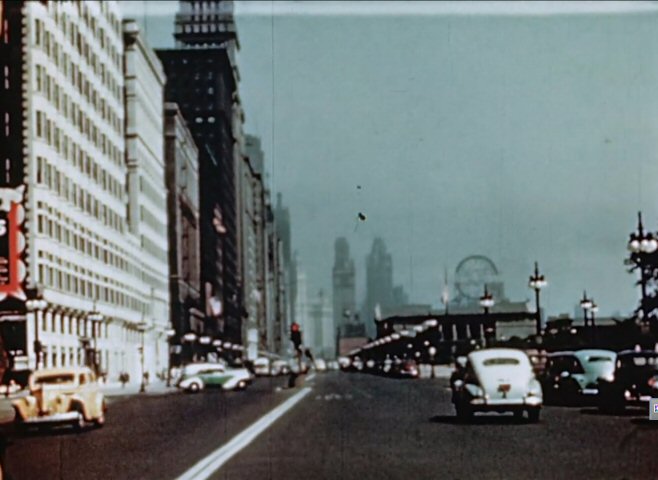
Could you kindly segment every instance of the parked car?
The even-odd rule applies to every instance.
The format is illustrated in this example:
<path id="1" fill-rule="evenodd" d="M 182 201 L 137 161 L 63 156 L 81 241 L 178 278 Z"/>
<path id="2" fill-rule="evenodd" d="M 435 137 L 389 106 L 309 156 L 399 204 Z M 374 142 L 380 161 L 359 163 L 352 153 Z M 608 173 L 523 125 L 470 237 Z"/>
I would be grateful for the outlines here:
<path id="1" fill-rule="evenodd" d="M 290 373 L 290 367 L 288 361 L 284 360 L 274 360 L 271 365 L 271 375 L 273 376 L 286 375 Z"/>
<path id="2" fill-rule="evenodd" d="M 230 367 L 221 363 L 194 363 L 186 365 L 183 369 L 181 377 L 177 384 L 180 389 L 188 392 L 195 393 L 207 387 L 219 387 L 225 390 L 244 390 L 253 380 L 253 375 L 245 368 L 238 368 Z"/>
<path id="3" fill-rule="evenodd" d="M 522 350 L 502 348 L 490 348 L 471 352 L 467 357 L 467 361 L 460 378 L 452 378 L 452 400 L 456 410 L 457 417 L 462 420 L 470 420 L 475 412 L 513 412 L 518 418 L 526 412 L 529 420 L 535 422 L 539 420 L 543 399 L 541 385 L 536 379 L 528 356 Z"/>
<path id="4" fill-rule="evenodd" d="M 318 372 L 326 372 L 327 368 L 327 365 L 324 359 L 315 359 L 314 363 L 315 369 Z"/>
<path id="5" fill-rule="evenodd" d="M 626 406 L 636 406 L 645 405 L 653 398 L 658 398 L 658 352 L 650 350 L 638 350 L 621 351 L 617 356 L 614 373 L 610 378 L 602 380 L 599 385 L 599 410 L 609 413 L 616 413 L 623 412 Z"/>
<path id="6" fill-rule="evenodd" d="M 598 393 L 600 379 L 611 380 L 615 366 L 616 353 L 610 350 L 584 349 L 573 352 L 557 352 L 548 355 L 545 370 L 540 378 L 547 403 L 549 402 L 570 404 L 581 401 L 586 397 L 595 398 Z"/>
<path id="7" fill-rule="evenodd" d="M 88 367 L 79 368 L 52 368 L 35 371 L 30 375 L 28 383 L 29 389 L 29 394 L 12 402 L 15 413 L 15 423 L 20 428 L 25 428 L 31 425 L 54 425 L 68 424 L 82 430 L 89 422 L 97 427 L 102 427 L 105 422 L 106 403 L 93 372 Z"/>
<path id="8" fill-rule="evenodd" d="M 271 363 L 269 359 L 265 357 L 257 357 L 253 362 L 253 371 L 256 376 L 269 376 L 271 373 Z"/>
<path id="9" fill-rule="evenodd" d="M 332 361 L 327 362 L 327 369 L 330 370 L 335 371 L 340 369 L 340 367 L 339 363 L 335 360 L 330 360 Z"/>

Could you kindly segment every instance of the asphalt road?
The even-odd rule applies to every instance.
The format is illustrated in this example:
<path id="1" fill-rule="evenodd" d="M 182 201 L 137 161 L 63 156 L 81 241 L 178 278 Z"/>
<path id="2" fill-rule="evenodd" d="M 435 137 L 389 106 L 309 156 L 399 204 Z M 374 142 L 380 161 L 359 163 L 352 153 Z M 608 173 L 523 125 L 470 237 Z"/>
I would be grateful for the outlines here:
<path id="1" fill-rule="evenodd" d="M 658 422 L 649 422 L 644 408 L 622 416 L 600 415 L 591 408 L 545 407 L 540 424 L 531 424 L 495 414 L 477 417 L 473 424 L 466 425 L 455 422 L 446 380 L 396 380 L 360 374 L 327 373 L 306 384 L 313 388 L 309 394 L 230 460 L 212 478 L 221 479 L 424 479 L 434 478 L 457 479 L 658 479 Z M 81 433 L 39 433 L 11 438 L 6 451 L 6 470 L 16 479 L 173 479 L 297 392 L 293 390 L 276 391 L 282 381 L 261 379 L 246 392 L 205 392 L 198 395 L 171 394 L 160 396 L 122 398 L 111 403 L 105 428 Z"/>

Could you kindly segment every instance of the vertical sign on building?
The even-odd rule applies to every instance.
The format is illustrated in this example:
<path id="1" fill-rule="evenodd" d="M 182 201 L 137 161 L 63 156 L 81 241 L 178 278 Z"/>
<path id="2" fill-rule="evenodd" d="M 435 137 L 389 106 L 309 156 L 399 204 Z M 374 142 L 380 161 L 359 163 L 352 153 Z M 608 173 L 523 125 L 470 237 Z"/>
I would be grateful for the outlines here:
<path id="1" fill-rule="evenodd" d="M 10 297 L 26 300 L 23 283 L 26 277 L 26 268 L 23 259 L 25 248 L 25 238 L 21 230 L 25 215 L 23 204 L 25 193 L 24 165 L 23 106 L 23 96 L 22 73 L 23 65 L 22 46 L 22 2 L 10 2 L 1 1 L 0 6 L 0 232 L 0 302 Z"/>

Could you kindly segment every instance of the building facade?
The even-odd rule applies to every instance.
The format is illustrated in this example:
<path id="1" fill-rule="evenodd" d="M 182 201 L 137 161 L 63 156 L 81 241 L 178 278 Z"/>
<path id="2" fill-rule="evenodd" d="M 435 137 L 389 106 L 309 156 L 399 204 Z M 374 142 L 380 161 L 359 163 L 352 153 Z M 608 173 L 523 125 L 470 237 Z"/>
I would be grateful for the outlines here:
<path id="1" fill-rule="evenodd" d="M 356 298 L 355 267 L 353 259 L 350 257 L 349 244 L 346 238 L 341 237 L 336 239 L 334 246 L 334 264 L 332 272 L 333 319 L 336 328 L 343 329 L 346 324 L 356 321 Z"/>
<path id="2" fill-rule="evenodd" d="M 165 146 L 166 180 L 168 195 L 167 203 L 169 220 L 168 230 L 170 275 L 169 279 L 171 303 L 170 312 L 170 321 L 174 331 L 171 341 L 172 347 L 171 352 L 173 364 L 179 364 L 193 357 L 193 351 L 184 351 L 182 339 L 185 334 L 193 333 L 200 337 L 204 332 L 204 314 L 202 310 L 201 299 L 199 214 L 199 178 L 198 149 L 177 104 L 173 103 L 165 103 L 164 109 L 165 121 Z"/>
<path id="3" fill-rule="evenodd" d="M 244 149 L 241 127 L 243 116 L 239 103 L 238 86 L 239 76 L 234 53 L 238 46 L 232 15 L 217 15 L 210 11 L 217 2 L 182 1 L 175 21 L 177 49 L 158 51 L 167 73 L 166 99 L 178 104 L 200 150 L 199 173 L 202 295 L 205 309 L 205 333 L 241 345 L 244 337 L 242 322 L 244 313 L 241 282 L 239 161 Z M 208 34 L 203 42 L 198 41 L 198 33 L 202 31 Z"/>
<path id="4" fill-rule="evenodd" d="M 378 237 L 374 239 L 371 250 L 366 259 L 366 293 L 364 305 L 362 312 L 362 318 L 366 326 L 369 335 L 374 337 L 375 331 L 375 324 L 373 320 L 376 316 L 375 309 L 378 307 L 380 311 L 393 305 L 393 268 L 392 257 L 388 252 L 384 240 Z"/>
<path id="5" fill-rule="evenodd" d="M 125 129 L 125 162 L 127 169 L 127 239 L 131 241 L 139 255 L 141 282 L 135 284 L 134 289 L 141 290 L 141 294 L 146 300 L 139 327 L 143 337 L 140 352 L 145 358 L 146 368 L 151 378 L 168 367 L 168 345 L 166 332 L 170 325 L 170 304 L 167 214 L 167 194 L 165 178 L 164 139 L 164 111 L 163 107 L 165 76 L 162 66 L 154 51 L 147 46 L 135 20 L 123 20 L 124 47 Z"/>
<path id="6" fill-rule="evenodd" d="M 131 232 L 127 214 L 130 202 L 127 181 L 129 173 L 126 161 L 123 27 L 117 2 L 83 2 L 4 2 L 0 77 L 5 88 L 0 108 L 6 141 L 0 142 L 3 156 L 0 191 L 8 211 L 8 280 L 0 288 L 0 324 L 16 371 L 38 367 L 87 365 L 113 379 L 125 371 L 135 378 L 142 376 L 142 363 L 151 374 L 166 367 L 166 342 L 161 314 L 167 315 L 168 289 L 148 280 L 148 276 L 167 274 L 167 262 L 161 262 L 167 243 L 156 243 L 158 248 L 143 248 L 139 237 Z M 147 136 L 155 142 L 151 160 L 162 162 L 161 104 L 157 107 L 158 87 L 162 89 L 162 75 L 142 79 L 155 94 L 139 100 L 144 108 L 157 110 L 155 117 L 146 120 Z M 26 299 L 43 298 L 47 308 L 27 312 Z M 159 198 L 164 200 L 164 176 L 160 171 Z M 161 230 L 165 213 L 153 208 Z M 156 318 L 146 332 L 145 318 Z"/>

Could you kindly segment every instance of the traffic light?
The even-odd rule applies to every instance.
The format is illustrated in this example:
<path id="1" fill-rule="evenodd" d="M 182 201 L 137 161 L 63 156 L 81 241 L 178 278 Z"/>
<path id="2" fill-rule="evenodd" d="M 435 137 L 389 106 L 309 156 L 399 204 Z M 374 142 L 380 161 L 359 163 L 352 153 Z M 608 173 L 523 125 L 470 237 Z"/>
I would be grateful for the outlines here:
<path id="1" fill-rule="evenodd" d="M 299 351 L 302 342 L 302 338 L 299 324 L 293 322 L 290 327 L 290 338 L 293 343 L 295 350 Z"/>

